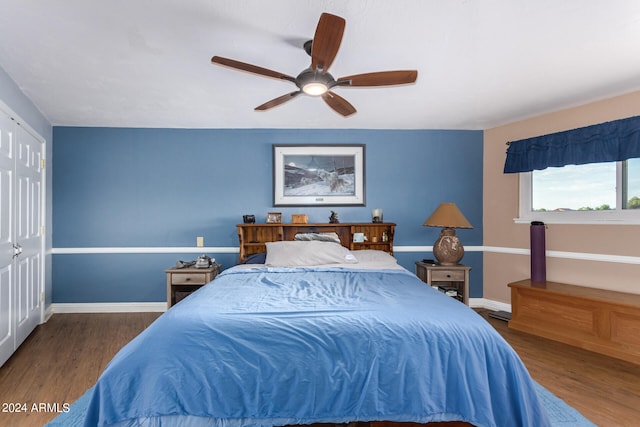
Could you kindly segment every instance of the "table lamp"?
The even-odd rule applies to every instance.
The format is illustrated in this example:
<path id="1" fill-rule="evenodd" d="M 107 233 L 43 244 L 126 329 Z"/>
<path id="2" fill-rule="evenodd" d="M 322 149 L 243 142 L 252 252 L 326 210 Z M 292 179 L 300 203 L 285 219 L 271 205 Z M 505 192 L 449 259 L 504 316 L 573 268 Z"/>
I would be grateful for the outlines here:
<path id="1" fill-rule="evenodd" d="M 433 246 L 433 252 L 435 257 L 441 265 L 456 265 L 462 258 L 464 254 L 464 249 L 462 244 L 455 233 L 455 228 L 473 228 L 455 204 L 456 203 L 441 203 L 438 207 L 424 223 L 423 226 L 443 227 L 440 235 Z"/>

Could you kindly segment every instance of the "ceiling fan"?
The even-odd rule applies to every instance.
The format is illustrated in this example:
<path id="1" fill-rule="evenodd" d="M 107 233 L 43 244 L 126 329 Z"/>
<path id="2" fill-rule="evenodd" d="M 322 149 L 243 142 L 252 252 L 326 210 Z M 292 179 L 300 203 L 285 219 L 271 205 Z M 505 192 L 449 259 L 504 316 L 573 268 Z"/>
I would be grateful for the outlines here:
<path id="1" fill-rule="evenodd" d="M 374 72 L 341 77 L 336 80 L 328 71 L 339 49 L 345 26 L 345 20 L 338 16 L 323 12 L 319 20 L 313 40 L 306 42 L 304 48 L 311 57 L 311 65 L 295 77 L 254 65 L 214 55 L 211 59 L 212 63 L 221 65 L 267 77 L 290 81 L 297 86 L 298 90 L 273 99 L 255 108 L 255 110 L 266 110 L 282 104 L 302 94 L 322 97 L 326 104 L 338 113 L 346 117 L 356 112 L 355 108 L 346 100 L 335 93 L 330 89 L 341 86 L 382 86 L 414 83 L 417 78 L 417 70 L 405 70 Z"/>

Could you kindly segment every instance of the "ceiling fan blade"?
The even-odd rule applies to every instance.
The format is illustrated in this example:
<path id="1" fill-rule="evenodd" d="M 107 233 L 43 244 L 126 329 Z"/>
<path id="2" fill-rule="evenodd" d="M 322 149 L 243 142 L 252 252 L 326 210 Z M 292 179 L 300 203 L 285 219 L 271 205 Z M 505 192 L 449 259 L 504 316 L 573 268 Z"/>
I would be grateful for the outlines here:
<path id="1" fill-rule="evenodd" d="M 356 109 L 347 101 L 343 98 L 333 92 L 329 91 L 322 95 L 323 99 L 327 104 L 330 107 L 338 113 L 346 117 L 356 112 Z"/>
<path id="2" fill-rule="evenodd" d="M 295 83 L 295 78 L 282 73 L 265 68 L 250 64 L 231 59 L 218 56 L 213 56 L 211 60 L 212 63 L 221 65 L 259 75 L 268 77 L 272 77 L 278 79 L 287 80 Z"/>
<path id="3" fill-rule="evenodd" d="M 319 20 L 313 40 L 311 54 L 312 59 L 311 64 L 311 70 L 316 71 L 319 67 L 325 74 L 334 60 L 340 46 L 346 22 L 343 18 L 327 13 L 323 13 Z"/>
<path id="4" fill-rule="evenodd" d="M 380 86 L 395 85 L 413 83 L 416 81 L 418 72 L 415 70 L 400 70 L 394 71 L 374 72 L 342 77 L 337 80 L 338 83 L 345 82 L 351 82 L 346 86 Z"/>
<path id="5" fill-rule="evenodd" d="M 263 111 L 275 107 L 295 98 L 297 96 L 303 92 L 300 91 L 296 91 L 281 96 L 273 99 L 255 108 L 258 111 Z"/>

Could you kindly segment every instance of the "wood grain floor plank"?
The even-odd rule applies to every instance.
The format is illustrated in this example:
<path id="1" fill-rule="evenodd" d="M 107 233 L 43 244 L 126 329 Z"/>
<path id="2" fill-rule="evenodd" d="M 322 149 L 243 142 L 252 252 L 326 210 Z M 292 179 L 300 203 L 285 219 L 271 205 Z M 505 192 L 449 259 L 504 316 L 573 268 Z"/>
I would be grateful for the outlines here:
<path id="1" fill-rule="evenodd" d="M 159 313 L 100 313 L 96 314 L 56 314 L 45 324 L 38 326 L 11 358 L 0 369 L 0 403 L 10 402 L 26 406 L 27 412 L 0 412 L 0 425 L 5 426 L 27 427 L 40 426 L 56 417 L 59 413 L 47 410 L 40 412 L 32 412 L 33 405 L 49 404 L 49 409 L 53 409 L 66 403 L 70 404 L 82 395 L 87 389 L 93 385 L 107 364 L 120 348 L 136 336 L 158 317 Z"/>

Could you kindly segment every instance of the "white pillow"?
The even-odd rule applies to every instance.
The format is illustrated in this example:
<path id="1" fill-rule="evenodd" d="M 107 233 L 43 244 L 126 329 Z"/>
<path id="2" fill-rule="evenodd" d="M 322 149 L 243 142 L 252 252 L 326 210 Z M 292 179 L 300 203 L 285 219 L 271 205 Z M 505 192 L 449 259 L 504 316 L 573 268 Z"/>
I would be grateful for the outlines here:
<path id="1" fill-rule="evenodd" d="M 334 242 L 312 241 L 279 241 L 279 242 L 266 242 L 267 253 L 265 264 L 269 266 L 286 267 L 309 266 L 331 264 L 341 264 L 346 263 L 351 264 L 359 262 L 355 256 L 346 248 Z"/>
<path id="2" fill-rule="evenodd" d="M 397 264 L 397 260 L 393 256 L 386 252 L 379 250 L 357 250 L 353 252 L 354 256 L 357 256 L 358 261 L 361 263 L 377 263 L 385 265 L 393 264 Z"/>

